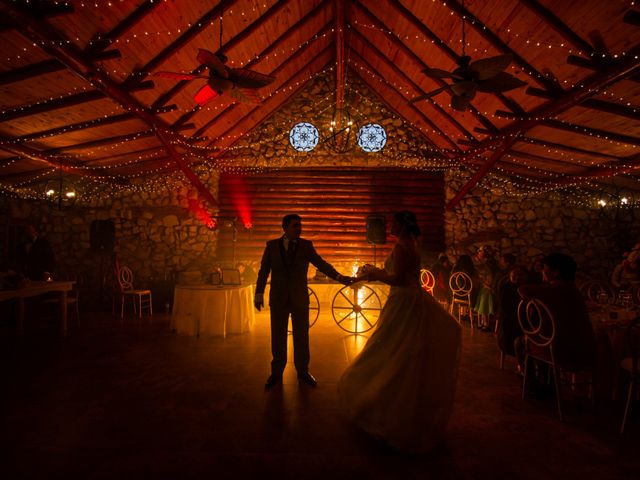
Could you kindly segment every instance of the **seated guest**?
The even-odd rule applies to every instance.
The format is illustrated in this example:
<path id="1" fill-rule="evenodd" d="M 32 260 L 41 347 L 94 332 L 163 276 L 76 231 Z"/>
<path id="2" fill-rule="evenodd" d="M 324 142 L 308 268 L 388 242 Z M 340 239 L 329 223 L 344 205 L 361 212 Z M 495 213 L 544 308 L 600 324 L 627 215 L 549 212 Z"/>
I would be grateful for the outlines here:
<path id="1" fill-rule="evenodd" d="M 451 274 L 452 266 L 448 257 L 444 252 L 438 255 L 438 260 L 433 265 L 430 270 L 435 278 L 435 284 L 433 290 L 433 296 L 440 301 L 445 301 L 449 303 L 451 300 L 452 295 L 449 283 L 449 279 Z"/>
<path id="2" fill-rule="evenodd" d="M 544 283 L 537 285 L 533 284 L 521 286 L 518 291 L 522 298 L 526 300 L 534 298 L 540 300 L 547 306 L 554 317 L 556 329 L 552 345 L 556 362 L 561 367 L 577 370 L 593 366 L 595 362 L 596 348 L 596 340 L 584 299 L 575 285 L 576 264 L 573 258 L 567 255 L 559 253 L 553 253 L 546 256 L 542 261 L 542 272 Z"/>
<path id="3" fill-rule="evenodd" d="M 51 246 L 47 239 L 39 235 L 37 230 L 33 225 L 28 225 L 25 230 L 27 240 L 21 247 L 19 253 L 22 272 L 31 280 L 45 280 L 49 278 L 55 269 L 55 260 L 53 251 Z"/>
<path id="4" fill-rule="evenodd" d="M 528 273 L 528 278 L 527 283 L 532 284 L 539 284 L 543 282 L 543 278 L 542 271 L 543 267 L 542 260 L 546 257 L 542 254 L 540 254 L 535 256 L 531 263 Z"/>
<path id="5" fill-rule="evenodd" d="M 527 276 L 527 270 L 523 267 L 515 267 L 510 270 L 506 281 L 501 284 L 499 291 L 499 301 L 497 310 L 498 320 L 498 327 L 497 340 L 500 350 L 506 355 L 516 356 L 514 343 L 518 338 L 522 337 L 522 331 L 518 319 L 518 306 L 521 300 L 518 288 L 526 282 Z M 522 371 L 523 364 L 521 364 L 523 359 L 519 358 L 519 371 Z"/>
<path id="6" fill-rule="evenodd" d="M 471 294 L 471 304 L 475 305 L 476 300 L 479 289 L 479 278 L 478 273 L 474 265 L 473 261 L 472 256 L 465 254 L 459 256 L 457 260 L 452 269 L 452 274 L 456 272 L 462 272 L 468 275 L 472 282 L 473 286 Z"/>
<path id="7" fill-rule="evenodd" d="M 622 290 L 629 290 L 640 282 L 640 262 L 638 259 L 638 250 L 634 250 L 630 252 L 626 252 L 623 256 L 623 260 L 615 267 L 611 277 L 611 282 L 617 291 Z"/>

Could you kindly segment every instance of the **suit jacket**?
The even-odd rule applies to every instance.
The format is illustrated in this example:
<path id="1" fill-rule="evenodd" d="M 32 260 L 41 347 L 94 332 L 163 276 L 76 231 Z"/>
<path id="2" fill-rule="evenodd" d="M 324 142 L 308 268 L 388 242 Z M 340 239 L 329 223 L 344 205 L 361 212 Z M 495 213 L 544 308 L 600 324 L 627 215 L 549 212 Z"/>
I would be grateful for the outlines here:
<path id="1" fill-rule="evenodd" d="M 298 307 L 309 306 L 309 297 L 307 287 L 307 280 L 308 268 L 310 263 L 330 278 L 336 279 L 339 275 L 335 268 L 321 258 L 316 251 L 311 241 L 301 238 L 296 242 L 292 252 L 285 251 L 283 237 L 267 241 L 257 278 L 256 293 L 263 294 L 269 274 L 271 274 L 271 286 L 268 305 L 284 307 L 288 304 Z"/>

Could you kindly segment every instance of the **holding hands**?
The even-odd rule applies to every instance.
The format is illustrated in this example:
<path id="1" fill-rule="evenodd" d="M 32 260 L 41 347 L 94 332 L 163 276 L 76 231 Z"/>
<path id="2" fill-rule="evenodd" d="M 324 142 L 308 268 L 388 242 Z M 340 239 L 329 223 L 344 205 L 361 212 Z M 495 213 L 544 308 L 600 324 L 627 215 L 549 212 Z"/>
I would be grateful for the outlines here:
<path id="1" fill-rule="evenodd" d="M 376 280 L 376 274 L 380 269 L 370 264 L 366 264 L 359 267 L 357 273 L 357 281 L 367 281 Z"/>

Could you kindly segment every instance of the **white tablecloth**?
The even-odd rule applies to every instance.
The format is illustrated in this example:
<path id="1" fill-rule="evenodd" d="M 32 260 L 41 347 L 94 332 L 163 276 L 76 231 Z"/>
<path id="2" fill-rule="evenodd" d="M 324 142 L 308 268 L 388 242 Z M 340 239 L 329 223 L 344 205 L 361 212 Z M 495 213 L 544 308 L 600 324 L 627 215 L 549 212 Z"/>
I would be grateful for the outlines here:
<path id="1" fill-rule="evenodd" d="M 172 327 L 177 333 L 193 335 L 220 336 L 224 337 L 228 334 L 243 333 L 249 331 L 255 323 L 255 311 L 253 303 L 253 285 L 237 286 L 191 285 L 187 286 L 176 286 L 174 292 L 174 300 L 172 314 Z"/>

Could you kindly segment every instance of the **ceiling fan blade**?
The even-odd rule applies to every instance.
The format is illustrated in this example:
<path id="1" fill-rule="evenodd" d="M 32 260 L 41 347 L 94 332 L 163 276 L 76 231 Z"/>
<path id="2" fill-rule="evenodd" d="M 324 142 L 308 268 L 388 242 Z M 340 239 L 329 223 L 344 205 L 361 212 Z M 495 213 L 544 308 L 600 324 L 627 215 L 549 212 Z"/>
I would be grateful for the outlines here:
<path id="1" fill-rule="evenodd" d="M 225 92 L 230 90 L 235 87 L 232 81 L 225 78 L 217 78 L 213 77 L 209 79 L 208 85 L 215 90 L 219 92 Z"/>
<path id="2" fill-rule="evenodd" d="M 449 88 L 449 85 L 446 85 L 428 93 L 413 98 L 409 100 L 410 105 L 411 104 L 416 103 L 416 102 L 428 99 L 436 95 Z"/>
<path id="3" fill-rule="evenodd" d="M 426 68 L 421 71 L 429 77 L 434 78 L 443 78 L 462 79 L 460 76 L 444 70 L 435 68 Z"/>
<path id="4" fill-rule="evenodd" d="M 457 95 L 453 95 L 451 99 L 451 105 L 453 109 L 459 111 L 463 112 L 467 110 L 470 102 L 470 100 L 466 98 Z"/>
<path id="5" fill-rule="evenodd" d="M 506 54 L 504 55 L 496 56 L 483 59 L 480 59 L 470 63 L 469 68 L 478 73 L 478 80 L 484 80 L 493 77 L 507 68 L 513 59 L 513 54 Z"/>
<path id="6" fill-rule="evenodd" d="M 489 92 L 493 93 L 509 91 L 527 85 L 527 83 L 506 72 L 500 72 L 499 74 L 489 79 L 478 81 L 478 85 L 477 89 L 482 92 Z"/>
<path id="7" fill-rule="evenodd" d="M 268 85 L 274 81 L 275 81 L 275 77 L 262 74 L 249 69 L 239 68 L 237 69 L 230 69 L 229 79 L 233 81 L 237 85 L 244 88 L 255 89 Z"/>
<path id="8" fill-rule="evenodd" d="M 463 97 L 469 100 L 474 99 L 478 86 L 475 82 L 471 81 L 464 81 L 466 82 L 461 82 L 451 85 L 451 90 L 455 96 Z"/>
<path id="9" fill-rule="evenodd" d="M 205 85 L 197 92 L 194 98 L 198 105 L 203 106 L 218 96 L 218 93 L 214 90 L 208 85 Z"/>
<path id="10" fill-rule="evenodd" d="M 227 78 L 229 74 L 224 64 L 217 55 L 205 49 L 199 49 L 196 58 L 199 63 L 206 66 L 210 71 L 214 73 L 218 76 L 223 78 Z"/>
<path id="11" fill-rule="evenodd" d="M 154 76 L 165 78 L 168 78 L 176 80 L 190 80 L 200 78 L 209 78 L 205 76 L 194 75 L 175 72 L 160 71 L 154 73 Z"/>
<path id="12" fill-rule="evenodd" d="M 261 102 L 255 91 L 246 89 L 240 88 L 235 87 L 229 92 L 230 96 L 242 103 L 253 104 L 260 104 Z"/>

